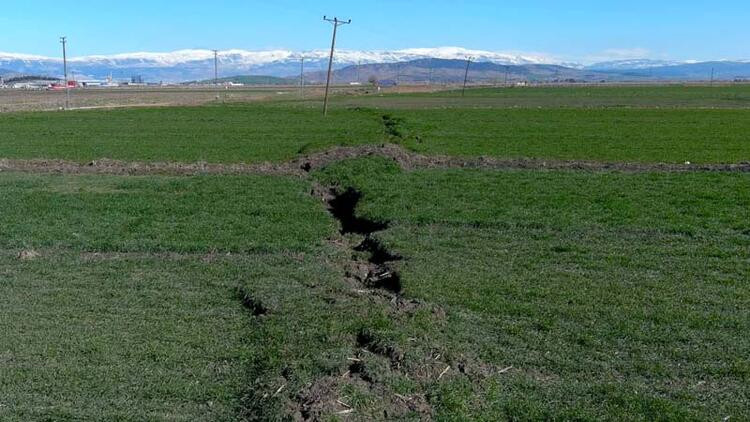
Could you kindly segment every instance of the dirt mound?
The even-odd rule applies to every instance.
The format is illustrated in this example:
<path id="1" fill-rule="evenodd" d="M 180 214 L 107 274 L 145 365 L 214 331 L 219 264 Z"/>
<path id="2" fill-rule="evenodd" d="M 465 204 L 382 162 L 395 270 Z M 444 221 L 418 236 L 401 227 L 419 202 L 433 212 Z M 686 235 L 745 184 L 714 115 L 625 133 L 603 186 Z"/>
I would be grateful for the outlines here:
<path id="1" fill-rule="evenodd" d="M 338 147 L 282 163 L 228 164 L 161 162 L 133 162 L 105 159 L 84 163 L 62 160 L 34 159 L 30 160 L 0 159 L 0 171 L 14 171 L 34 173 L 141 175 L 252 174 L 263 174 L 300 176 L 342 160 L 375 156 L 384 157 L 394 160 L 405 170 L 437 168 L 467 168 L 509 170 L 515 169 L 524 170 L 616 171 L 625 172 L 750 172 L 750 162 L 734 164 L 687 164 L 649 163 L 614 163 L 574 160 L 518 159 L 506 159 L 487 157 L 470 158 L 420 154 L 409 151 L 398 145 L 391 144 Z"/>
<path id="2" fill-rule="evenodd" d="M 40 257 L 41 255 L 40 253 L 33 250 L 23 250 L 25 251 L 21 251 L 17 256 L 17 260 L 18 259 L 22 261 L 31 261 L 36 259 Z"/>

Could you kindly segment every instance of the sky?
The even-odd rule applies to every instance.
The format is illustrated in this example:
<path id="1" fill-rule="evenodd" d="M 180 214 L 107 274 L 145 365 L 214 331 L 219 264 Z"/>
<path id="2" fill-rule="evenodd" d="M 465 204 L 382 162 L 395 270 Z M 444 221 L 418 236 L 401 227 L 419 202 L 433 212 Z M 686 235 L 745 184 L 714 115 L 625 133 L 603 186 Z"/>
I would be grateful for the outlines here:
<path id="1" fill-rule="evenodd" d="M 341 29 L 338 48 L 355 50 L 392 50 L 406 48 L 454 46 L 487 51 L 541 54 L 557 60 L 587 63 L 606 60 L 640 58 L 684 60 L 750 59 L 750 8 L 747 1 L 723 0 L 716 2 L 685 0 L 578 1 L 568 2 L 547 0 L 506 2 L 498 0 L 385 0 L 358 1 L 344 0 L 282 0 L 264 1 L 246 0 L 182 1 L 136 0 L 114 2 L 83 0 L 68 2 L 37 0 L 4 8 L 0 17 L 0 52 L 59 56 L 58 36 L 68 35 L 70 56 L 135 52 L 165 52 L 190 48 L 263 50 L 274 49 L 307 50 L 329 48 L 331 27 L 321 20 L 324 14 L 353 20 L 352 24 Z"/>

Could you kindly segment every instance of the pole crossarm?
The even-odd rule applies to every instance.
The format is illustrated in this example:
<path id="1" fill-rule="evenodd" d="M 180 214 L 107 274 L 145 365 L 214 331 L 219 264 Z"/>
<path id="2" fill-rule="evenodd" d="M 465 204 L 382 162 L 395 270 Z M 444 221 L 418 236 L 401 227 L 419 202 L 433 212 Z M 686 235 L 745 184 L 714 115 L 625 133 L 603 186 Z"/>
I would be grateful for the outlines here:
<path id="1" fill-rule="evenodd" d="M 332 20 L 326 16 L 324 16 L 324 20 L 336 25 L 340 26 L 341 25 L 347 25 L 352 23 L 351 19 L 347 20 L 348 21 L 340 20 L 336 17 L 335 16 Z"/>

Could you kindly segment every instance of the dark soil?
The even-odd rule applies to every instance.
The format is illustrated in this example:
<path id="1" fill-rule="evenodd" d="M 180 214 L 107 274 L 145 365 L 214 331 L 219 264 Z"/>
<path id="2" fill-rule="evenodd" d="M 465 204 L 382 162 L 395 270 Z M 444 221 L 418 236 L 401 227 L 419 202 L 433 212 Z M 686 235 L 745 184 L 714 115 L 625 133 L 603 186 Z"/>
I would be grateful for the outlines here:
<path id="1" fill-rule="evenodd" d="M 105 159 L 85 163 L 63 160 L 37 159 L 28 160 L 8 159 L 0 159 L 0 171 L 13 171 L 35 173 L 139 175 L 254 174 L 268 174 L 304 177 L 307 173 L 342 160 L 372 156 L 386 157 L 395 161 L 405 170 L 411 170 L 431 168 L 466 168 L 508 170 L 518 169 L 545 170 L 647 172 L 750 172 L 750 162 L 731 164 L 679 164 L 657 163 L 609 163 L 592 161 L 543 159 L 506 159 L 487 157 L 472 158 L 417 154 L 394 144 L 351 147 L 338 147 L 323 152 L 315 153 L 283 163 L 233 164 L 188 163 L 131 162 Z"/>

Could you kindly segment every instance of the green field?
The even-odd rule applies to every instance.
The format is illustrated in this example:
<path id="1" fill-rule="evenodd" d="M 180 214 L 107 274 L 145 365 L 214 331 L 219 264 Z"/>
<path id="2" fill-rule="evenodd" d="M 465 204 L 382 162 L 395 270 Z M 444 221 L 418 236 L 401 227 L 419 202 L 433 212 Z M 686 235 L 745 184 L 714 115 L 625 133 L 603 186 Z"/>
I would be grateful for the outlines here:
<path id="1" fill-rule="evenodd" d="M 4 158 L 56 158 L 84 162 L 104 158 L 133 161 L 153 161 L 226 163 L 276 161 L 288 160 L 300 154 L 328 148 L 335 145 L 352 145 L 377 142 L 382 138 L 382 125 L 377 119 L 365 118 L 361 113 L 351 110 L 336 111 L 327 119 L 320 119 L 321 113 L 316 110 L 298 108 L 240 105 L 236 106 L 221 106 L 96 110 L 63 112 L 15 113 L 0 114 L 0 156 Z"/>
<path id="2" fill-rule="evenodd" d="M 336 105 L 347 107 L 361 106 L 416 109 L 454 107 L 483 108 L 541 107 L 546 108 L 572 107 L 621 108 L 750 108 L 750 84 L 744 84 L 719 86 L 674 85 L 668 86 L 588 86 L 471 88 L 464 93 L 460 90 L 453 90 L 431 93 L 420 93 L 404 94 L 392 93 L 379 95 L 375 94 L 364 97 L 340 97 L 335 100 Z"/>
<path id="3" fill-rule="evenodd" d="M 115 160 L 223 163 L 285 161 L 299 155 L 342 145 L 378 144 L 389 140 L 398 142 L 413 151 L 430 154 L 574 160 L 692 163 L 737 163 L 750 160 L 750 109 L 629 108 L 621 109 L 568 107 L 562 108 L 468 108 L 464 106 L 435 109 L 377 109 L 370 102 L 378 99 L 364 97 L 365 108 L 336 108 L 328 119 L 321 119 L 319 109 L 295 104 L 196 107 L 38 113 L 16 113 L 0 115 L 0 158 L 45 159 L 55 158 L 84 162 L 106 158 Z M 384 115 L 394 124 L 389 129 L 384 126 Z M 405 96 L 416 101 L 422 97 Z"/>
<path id="4" fill-rule="evenodd" d="M 393 160 L 378 155 L 332 161 L 297 175 L 108 175 L 56 174 L 54 163 L 25 172 L 0 172 L 0 420 L 643 420 L 750 420 L 750 344 L 745 335 L 750 329 L 750 172 L 637 172 L 449 167 L 437 159 L 431 168 L 402 169 Z M 351 98 L 338 97 L 330 119 L 306 102 L 195 107 L 0 114 L 0 164 L 15 159 L 63 159 L 84 163 L 105 158 L 127 161 L 237 163 L 282 162 L 339 146 L 398 144 L 407 151 L 429 155 L 657 163 L 738 163 L 750 160 L 749 113 L 741 104 L 746 87 L 596 88 L 596 103 L 589 103 L 591 88 L 513 90 L 513 103 L 525 96 L 530 103 L 509 105 L 509 90 L 473 90 L 458 104 L 439 106 L 456 93 Z M 624 98 L 640 102 L 629 108 L 608 107 Z M 735 101 L 706 110 L 727 95 L 735 95 Z"/>
<path id="5" fill-rule="evenodd" d="M 629 161 L 637 162 L 702 163 L 736 163 L 750 160 L 750 110 L 667 110 L 635 109 L 615 110 L 557 109 L 498 109 L 476 110 L 401 111 L 397 114 L 404 122 L 405 144 L 412 150 L 425 153 L 466 156 L 487 156 L 518 158 L 534 158 L 614 162 Z"/>
<path id="6" fill-rule="evenodd" d="M 294 81 L 287 78 L 274 77 L 272 76 L 249 75 L 245 76 L 239 76 L 219 78 L 215 81 L 221 84 L 228 83 L 251 85 L 291 85 L 289 83 Z M 213 79 L 201 81 L 203 83 L 214 83 Z"/>
<path id="7" fill-rule="evenodd" d="M 390 229 L 381 234 L 382 241 L 405 258 L 402 264 L 403 295 L 443 307 L 449 319 L 426 322 L 416 319 L 384 331 L 383 335 L 416 360 L 422 355 L 407 338 L 419 336 L 449 355 L 455 369 L 462 361 L 475 367 L 514 368 L 508 374 L 482 377 L 475 374 L 452 376 L 446 385 L 430 386 L 444 416 L 465 419 L 519 418 L 524 419 L 708 419 L 717 414 L 750 417 L 747 406 L 750 343 L 741 339 L 750 327 L 747 281 L 750 277 L 750 181 L 749 175 L 583 174 L 572 172 L 491 172 L 467 170 L 430 170 L 404 173 L 385 161 L 339 164 L 320 175 L 327 182 L 356 186 L 364 195 L 359 212 L 368 219 L 390 222 Z"/>

